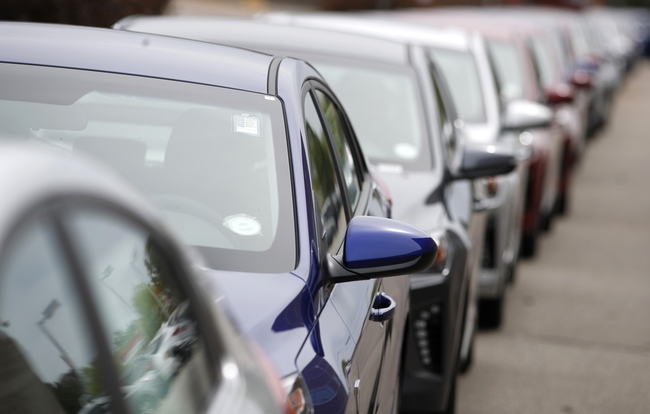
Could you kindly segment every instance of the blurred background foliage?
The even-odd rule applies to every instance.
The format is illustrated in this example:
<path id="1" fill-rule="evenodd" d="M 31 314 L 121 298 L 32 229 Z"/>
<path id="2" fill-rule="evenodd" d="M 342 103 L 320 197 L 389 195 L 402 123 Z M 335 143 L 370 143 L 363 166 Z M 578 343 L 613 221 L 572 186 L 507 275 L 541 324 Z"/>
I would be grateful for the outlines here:
<path id="1" fill-rule="evenodd" d="M 611 6 L 636 7 L 639 7 L 650 8 L 650 0 L 610 0 L 606 3 Z"/>
<path id="2" fill-rule="evenodd" d="M 422 7 L 515 5 L 532 4 L 558 6 L 573 8 L 598 5 L 650 8 L 650 0 L 0 0 L 0 20 L 69 24 L 102 27 L 109 27 L 122 18 L 132 15 L 184 14 L 188 11 L 192 14 L 215 14 L 234 15 L 247 15 L 270 10 L 360 10 Z"/>
<path id="3" fill-rule="evenodd" d="M 103 27 L 109 27 L 121 18 L 135 14 L 148 15 L 163 14 L 170 0 L 1 0 L 0 5 L 0 20 L 17 21 L 26 21 L 48 23 L 56 23 Z"/>

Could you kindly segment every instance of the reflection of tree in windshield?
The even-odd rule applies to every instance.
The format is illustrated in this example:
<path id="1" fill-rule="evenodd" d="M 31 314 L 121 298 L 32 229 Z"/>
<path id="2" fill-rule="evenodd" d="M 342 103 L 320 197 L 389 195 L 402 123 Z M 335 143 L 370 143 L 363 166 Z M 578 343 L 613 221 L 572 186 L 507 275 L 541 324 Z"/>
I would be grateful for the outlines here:
<path id="1" fill-rule="evenodd" d="M 135 285 L 131 299 L 132 308 L 138 315 L 137 319 L 130 322 L 127 328 L 114 332 L 114 361 L 120 365 L 121 370 L 125 376 L 131 377 L 127 382 L 133 382 L 142 372 L 142 367 L 135 367 L 139 364 L 135 356 L 144 352 L 146 346 L 156 334 L 169 315 L 178 305 L 180 299 L 173 295 L 174 290 L 168 288 L 169 284 L 164 282 L 169 280 L 168 269 L 164 258 L 149 238 L 146 247 L 146 252 L 144 261 L 150 280 L 145 282 Z M 65 373 L 55 384 L 47 384 L 50 389 L 63 408 L 68 413 L 77 413 L 81 408 L 79 400 L 83 395 L 87 395 L 90 400 L 106 395 L 106 391 L 103 385 L 99 360 L 95 357 L 90 365 L 79 369 L 82 382 L 75 372 Z"/>
<path id="2" fill-rule="evenodd" d="M 136 286 L 133 295 L 132 300 L 134 308 L 140 317 L 137 322 L 132 322 L 138 324 L 141 329 L 147 343 L 153 338 L 160 327 L 166 321 L 167 316 L 163 309 L 161 308 L 157 299 L 152 293 L 158 295 L 154 284 L 150 283 L 143 283 Z"/>
<path id="3" fill-rule="evenodd" d="M 314 176 L 312 180 L 318 205 L 322 207 L 325 202 L 325 196 L 334 193 L 334 185 L 336 178 L 329 149 L 325 140 L 318 137 L 311 127 L 307 124 L 307 132 L 310 162 L 312 166 L 311 171 Z"/>
<path id="4" fill-rule="evenodd" d="M 146 241 L 144 263 L 147 270 L 148 281 L 136 285 L 131 298 L 132 306 L 139 317 L 130 323 L 127 329 L 114 332 L 114 345 L 117 358 L 121 361 L 127 360 L 130 352 L 132 352 L 138 343 L 149 343 L 169 316 L 178 306 L 182 300 L 174 286 L 165 256 L 151 238 Z"/>
<path id="5" fill-rule="evenodd" d="M 81 368 L 81 375 L 85 383 L 86 387 L 85 391 L 91 398 L 95 398 L 105 394 L 105 388 L 102 379 L 100 366 L 98 358 L 94 358 L 88 367 Z"/>
<path id="6" fill-rule="evenodd" d="M 342 205 L 339 187 L 336 185 L 337 181 L 334 164 L 325 136 L 319 137 L 307 123 L 307 131 L 309 154 L 315 201 L 319 208 L 323 226 L 326 234 L 326 241 L 330 246 L 338 233 L 339 225 L 338 221 L 340 217 Z"/>
<path id="7" fill-rule="evenodd" d="M 46 384 L 67 414 L 72 414 L 76 413 L 81 409 L 80 398 L 84 393 L 84 386 L 75 372 L 71 370 L 67 373 L 61 376 L 58 382 L 51 384 Z"/>

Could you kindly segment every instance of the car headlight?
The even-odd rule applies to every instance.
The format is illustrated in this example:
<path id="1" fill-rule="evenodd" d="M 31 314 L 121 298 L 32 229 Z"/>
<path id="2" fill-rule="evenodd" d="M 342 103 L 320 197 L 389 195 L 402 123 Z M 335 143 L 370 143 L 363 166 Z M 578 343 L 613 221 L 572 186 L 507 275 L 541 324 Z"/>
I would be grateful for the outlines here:
<path id="1" fill-rule="evenodd" d="M 287 414 L 313 414 L 313 409 L 306 385 L 302 377 L 299 373 L 295 373 L 286 377 L 282 381 L 282 385 L 284 389 L 286 397 L 285 402 L 286 410 Z"/>

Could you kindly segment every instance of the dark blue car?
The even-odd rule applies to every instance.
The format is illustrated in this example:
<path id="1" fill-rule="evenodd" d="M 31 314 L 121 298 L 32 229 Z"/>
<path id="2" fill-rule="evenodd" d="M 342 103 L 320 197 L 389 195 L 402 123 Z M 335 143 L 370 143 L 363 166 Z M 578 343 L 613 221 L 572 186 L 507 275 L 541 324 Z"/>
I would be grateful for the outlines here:
<path id="1" fill-rule="evenodd" d="M 388 218 L 391 205 L 372 177 L 344 110 L 321 76 L 304 61 L 180 39 L 106 30 L 30 24 L 0 24 L 0 131 L 63 153 L 85 153 L 112 167 L 142 189 L 163 211 L 167 222 L 183 241 L 202 254 L 209 266 L 208 278 L 225 296 L 214 295 L 214 300 L 224 302 L 240 330 L 262 349 L 283 381 L 290 413 L 388 412 L 396 409 L 396 382 L 408 307 L 409 281 L 404 275 L 429 268 L 438 250 L 434 242 L 426 233 Z M 159 365 L 165 370 L 163 353 Z M 171 327 L 167 335 L 177 335 Z"/>

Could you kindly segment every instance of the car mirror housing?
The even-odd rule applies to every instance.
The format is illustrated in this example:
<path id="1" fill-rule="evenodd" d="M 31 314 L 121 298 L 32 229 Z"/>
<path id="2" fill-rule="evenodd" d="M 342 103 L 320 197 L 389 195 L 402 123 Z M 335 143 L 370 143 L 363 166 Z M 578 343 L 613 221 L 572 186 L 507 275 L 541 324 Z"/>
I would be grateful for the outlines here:
<path id="1" fill-rule="evenodd" d="M 329 272 L 329 283 L 337 283 L 393 276 L 407 275 L 427 270 L 432 265 L 437 254 L 437 246 L 434 240 L 426 233 L 414 227 L 399 221 L 380 217 L 356 216 L 349 223 L 341 253 L 335 256 L 329 256 L 328 268 Z"/>
<path id="2" fill-rule="evenodd" d="M 465 147 L 463 150 L 461 166 L 457 172 L 453 174 L 452 179 L 471 179 L 508 174 L 516 168 L 517 162 L 516 156 L 512 152 L 494 145 L 488 145 L 484 147 L 472 146 Z"/>
<path id="3" fill-rule="evenodd" d="M 592 77 L 589 72 L 583 69 L 578 69 L 573 72 L 571 79 L 571 83 L 577 87 L 588 88 L 592 87 Z"/>
<path id="4" fill-rule="evenodd" d="M 522 100 L 516 100 L 508 103 L 503 116 L 502 128 L 505 130 L 523 130 L 535 128 L 546 128 L 551 124 L 553 117 L 553 111 L 545 105 L 530 101 Z"/>
<path id="5" fill-rule="evenodd" d="M 568 84 L 564 83 L 560 83 L 551 86 L 546 89 L 546 100 L 549 105 L 554 105 L 564 103 L 570 103 L 574 101 L 575 92 L 574 87 Z"/>

